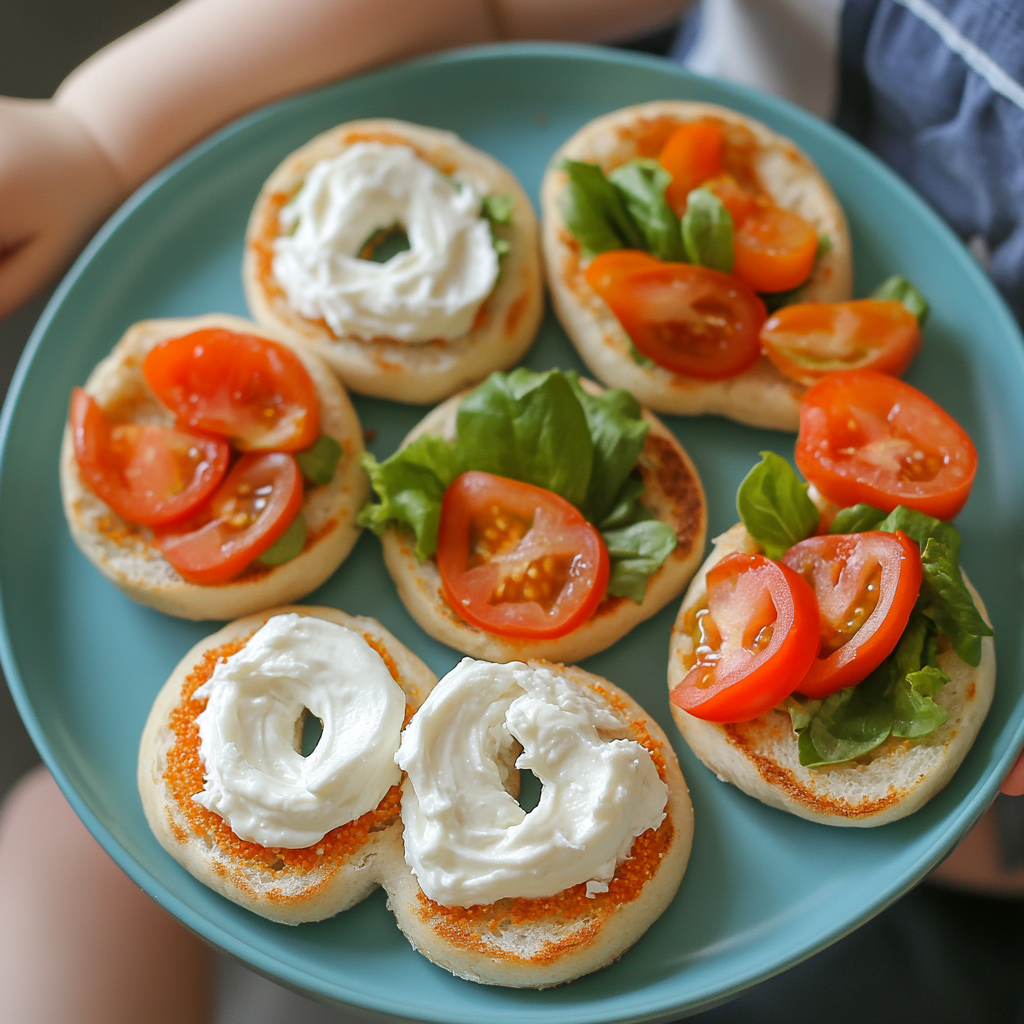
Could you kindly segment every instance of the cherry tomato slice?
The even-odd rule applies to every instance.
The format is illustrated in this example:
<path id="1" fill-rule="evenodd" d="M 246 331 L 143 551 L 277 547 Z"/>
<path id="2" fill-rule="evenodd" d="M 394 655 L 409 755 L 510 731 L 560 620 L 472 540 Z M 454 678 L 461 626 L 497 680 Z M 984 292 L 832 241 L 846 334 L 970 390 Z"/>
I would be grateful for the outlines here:
<path id="1" fill-rule="evenodd" d="M 438 538 L 437 563 L 445 595 L 453 610 L 469 624 L 498 635 L 536 639 L 561 638 L 590 618 L 606 592 L 610 561 L 601 535 L 574 506 L 549 490 L 483 472 L 463 472 L 447 489 L 443 498 Z"/>
<path id="2" fill-rule="evenodd" d="M 593 258 L 584 273 L 585 279 L 598 294 L 603 296 L 612 283 L 627 275 L 639 270 L 660 269 L 665 263 L 643 251 L 625 249 L 627 250 L 613 250 L 602 253 Z"/>
<path id="3" fill-rule="evenodd" d="M 695 717 L 714 722 L 740 722 L 756 718 L 782 702 L 806 675 L 819 649 L 819 614 L 814 592 L 803 578 L 787 566 L 757 554 L 734 552 L 715 564 L 707 574 L 707 609 L 696 613 L 700 632 L 697 663 L 671 693 L 672 702 Z"/>
<path id="4" fill-rule="evenodd" d="M 601 294 L 639 351 L 658 364 L 678 374 L 706 380 L 729 379 L 755 363 L 760 353 L 758 334 L 767 314 L 763 302 L 750 288 L 730 276 L 708 268 L 688 264 L 662 263 L 658 268 L 639 270 L 614 278 Z"/>
<path id="5" fill-rule="evenodd" d="M 797 466 L 825 497 L 843 507 L 863 502 L 889 512 L 900 504 L 947 521 L 955 517 L 967 501 L 977 468 L 977 453 L 969 436 L 952 417 L 916 388 L 891 376 L 867 370 L 830 373 L 808 391 L 803 400 L 795 456 Z"/>
<path id="6" fill-rule="evenodd" d="M 820 615 L 821 648 L 805 678 L 796 688 L 799 693 L 819 700 L 862 681 L 892 652 L 903 633 L 918 596 L 922 577 L 920 547 L 902 532 L 870 531 L 856 534 L 813 536 L 790 547 L 782 561 L 805 579 L 816 593 Z"/>
<path id="7" fill-rule="evenodd" d="M 782 308 L 766 321 L 760 335 L 765 355 L 786 375 L 809 387 L 827 373 L 847 369 L 870 369 L 897 376 L 905 372 L 921 347 L 922 341 L 917 318 L 899 301 L 866 299 L 837 303 L 814 303 L 796 304 Z"/>
<path id="8" fill-rule="evenodd" d="M 159 532 L 155 541 L 157 548 L 187 581 L 206 585 L 226 582 L 236 576 L 278 540 L 302 508 L 303 496 L 302 477 L 294 457 L 282 452 L 260 453 L 244 453 L 230 471 L 206 508 L 191 522 Z"/>
<path id="9" fill-rule="evenodd" d="M 733 275 L 758 292 L 769 293 L 787 291 L 803 283 L 811 274 L 817 253 L 818 237 L 814 225 L 791 211 L 768 204 L 751 213 L 735 231 Z"/>
<path id="10" fill-rule="evenodd" d="M 681 216 L 685 210 L 689 192 L 707 180 L 721 173 L 724 138 L 721 122 L 709 120 L 702 120 L 681 125 L 666 141 L 659 156 L 660 165 L 673 177 L 665 191 L 666 200 L 677 215 Z"/>
<path id="11" fill-rule="evenodd" d="M 319 408 L 315 387 L 306 368 L 296 354 L 282 344 L 221 329 L 207 329 L 157 344 L 144 359 L 143 374 L 155 394 L 185 425 L 231 438 L 238 450 L 300 451 L 311 446 L 319 435 Z"/>
<path id="12" fill-rule="evenodd" d="M 230 448 L 225 440 L 153 424 L 111 423 L 98 405 L 82 388 L 74 388 L 70 408 L 70 423 L 77 462 L 85 480 L 93 492 L 117 514 L 134 522 L 153 526 L 168 523 L 187 516 L 200 506 L 217 487 L 228 468 Z"/>

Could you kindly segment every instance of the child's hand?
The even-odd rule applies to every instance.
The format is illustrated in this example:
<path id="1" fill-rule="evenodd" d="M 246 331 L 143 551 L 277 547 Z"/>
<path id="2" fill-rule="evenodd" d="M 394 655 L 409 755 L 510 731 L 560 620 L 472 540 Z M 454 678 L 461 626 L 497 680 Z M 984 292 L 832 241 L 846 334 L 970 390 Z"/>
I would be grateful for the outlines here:
<path id="1" fill-rule="evenodd" d="M 123 199 L 128 190 L 122 185 L 106 156 L 76 116 L 48 101 L 0 98 L 0 316 L 7 314 L 44 285 L 71 257 L 107 214 Z"/>

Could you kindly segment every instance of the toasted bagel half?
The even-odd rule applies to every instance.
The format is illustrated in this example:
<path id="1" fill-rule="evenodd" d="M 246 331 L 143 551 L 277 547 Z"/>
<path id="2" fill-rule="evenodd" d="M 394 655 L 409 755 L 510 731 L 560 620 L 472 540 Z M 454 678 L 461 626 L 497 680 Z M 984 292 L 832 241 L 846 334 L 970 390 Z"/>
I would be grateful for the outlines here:
<path id="1" fill-rule="evenodd" d="M 658 519 L 671 525 L 677 536 L 677 547 L 658 571 L 648 579 L 644 601 L 640 605 L 626 598 L 607 595 L 590 619 L 561 639 L 528 640 L 489 633 L 470 624 L 457 615 L 446 600 L 435 559 L 417 560 L 412 532 L 389 528 L 381 538 L 386 565 L 410 614 L 432 637 L 473 657 L 499 662 L 537 658 L 569 662 L 579 661 L 606 648 L 663 607 L 681 592 L 700 561 L 706 537 L 707 511 L 703 490 L 696 468 L 673 434 L 653 414 L 643 411 L 650 428 L 638 463 L 646 486 L 642 501 Z M 404 439 L 403 447 L 424 434 L 435 434 L 454 441 L 457 410 L 463 396 L 455 396 L 429 413 Z M 593 393 L 601 392 L 600 386 L 582 379 L 581 385 Z"/>
<path id="2" fill-rule="evenodd" d="M 223 328 L 237 333 L 261 336 L 294 348 L 315 384 L 320 407 L 321 431 L 338 441 L 343 451 L 332 481 L 306 490 L 302 510 L 307 522 L 307 541 L 298 557 L 272 568 L 254 563 L 231 582 L 214 585 L 200 585 L 184 580 L 152 543 L 152 530 L 119 517 L 91 490 L 81 476 L 69 427 L 65 429 L 60 459 L 60 477 L 63 506 L 73 539 L 89 560 L 130 598 L 172 615 L 192 619 L 230 619 L 304 596 L 325 581 L 346 557 L 360 534 L 354 518 L 368 495 L 368 481 L 357 460 L 364 447 L 360 424 L 346 392 L 319 358 L 270 330 L 233 315 L 213 314 L 197 317 L 142 321 L 129 328 L 108 357 L 94 369 L 83 387 L 110 416 L 128 421 L 174 425 L 174 416 L 158 401 L 142 375 L 142 361 L 156 343 L 207 328 Z"/>
<path id="3" fill-rule="evenodd" d="M 541 187 L 542 243 L 548 281 L 557 316 L 587 365 L 602 382 L 630 390 L 642 403 L 657 412 L 687 415 L 718 414 L 753 426 L 796 431 L 800 400 L 806 388 L 782 374 L 763 356 L 748 370 L 726 381 L 705 381 L 679 375 L 657 365 L 639 365 L 632 355 L 631 341 L 603 299 L 589 285 L 584 276 L 586 260 L 558 210 L 558 198 L 568 179 L 559 166 L 563 158 L 598 164 L 607 172 L 636 157 L 656 157 L 670 134 L 681 124 L 708 118 L 722 121 L 725 131 L 724 165 L 743 185 L 812 222 L 821 236 L 829 236 L 830 250 L 819 257 L 811 277 L 799 290 L 799 301 L 838 302 L 852 296 L 852 256 L 849 232 L 843 211 L 821 172 L 795 144 L 757 121 L 728 108 L 690 101 L 657 101 L 624 108 L 591 121 L 572 136 L 552 157 Z"/>
<path id="4" fill-rule="evenodd" d="M 693 813 L 688 791 L 673 750 L 660 726 L 626 693 L 604 679 L 577 668 L 530 661 L 530 668 L 546 667 L 568 679 L 608 708 L 623 724 L 616 737 L 636 741 L 649 752 L 669 793 L 664 818 L 658 830 L 651 829 L 635 838 L 627 859 L 619 865 L 607 891 L 588 896 L 585 882 L 543 899 L 507 898 L 490 904 L 467 907 L 445 907 L 427 898 L 403 859 L 384 880 L 389 906 L 410 943 L 428 959 L 461 978 L 481 983 L 512 987 L 549 988 L 608 965 L 632 946 L 672 901 L 683 877 L 692 845 Z M 511 768 L 510 792 L 518 786 L 518 771 Z"/>
<path id="5" fill-rule="evenodd" d="M 491 156 L 471 146 L 450 132 L 386 118 L 348 122 L 321 134 L 285 158 L 263 186 L 248 222 L 242 271 L 246 299 L 255 319 L 321 356 L 351 391 L 417 405 L 437 402 L 493 372 L 513 367 L 531 346 L 543 313 L 543 289 L 535 215 L 527 196 L 512 173 Z M 317 163 L 337 155 L 358 141 L 407 146 L 444 174 L 472 183 L 481 195 L 507 195 L 513 200 L 511 223 L 500 230 L 511 248 L 502 259 L 500 277 L 468 334 L 456 339 L 409 343 L 383 337 L 370 340 L 336 336 L 324 321 L 305 319 L 292 306 L 273 272 L 274 241 L 280 234 L 279 214 Z"/>
<path id="6" fill-rule="evenodd" d="M 947 721 L 935 731 L 917 739 L 888 738 L 881 746 L 857 759 L 822 768 L 807 769 L 799 764 L 798 744 L 787 712 L 775 709 L 749 722 L 721 724 L 701 720 L 671 704 L 674 719 L 692 751 L 716 774 L 762 802 L 810 820 L 832 825 L 863 827 L 885 824 L 914 812 L 945 786 L 972 746 L 990 706 L 995 686 L 995 657 L 992 637 L 982 640 L 982 659 L 977 669 L 962 661 L 951 649 L 939 655 L 939 662 L 950 678 L 934 698 L 948 713 Z M 687 617 L 706 602 L 706 574 L 715 563 L 734 551 L 761 552 L 741 523 L 715 540 L 715 547 L 694 578 L 681 606 L 672 635 L 668 668 L 669 692 L 685 677 L 684 659 L 693 655 L 694 641 L 686 625 Z M 989 618 L 980 597 L 965 577 L 969 589 L 986 622 Z"/>
<path id="7" fill-rule="evenodd" d="M 437 681 L 427 666 L 373 618 L 351 616 L 330 607 L 290 606 L 270 610 L 235 621 L 193 647 L 182 659 L 157 696 L 142 734 L 138 766 L 138 786 L 147 820 L 159 843 L 198 880 L 240 905 L 274 921 L 290 924 L 326 919 L 364 899 L 402 857 L 399 785 L 392 786 L 374 810 L 327 833 L 320 842 L 306 849 L 269 848 L 239 839 L 221 817 L 191 799 L 204 788 L 197 719 L 207 701 L 193 699 L 192 693 L 212 676 L 216 664 L 242 648 L 250 637 L 272 616 L 289 613 L 321 618 L 360 633 L 379 654 L 406 695 L 407 707 L 417 709 Z"/>

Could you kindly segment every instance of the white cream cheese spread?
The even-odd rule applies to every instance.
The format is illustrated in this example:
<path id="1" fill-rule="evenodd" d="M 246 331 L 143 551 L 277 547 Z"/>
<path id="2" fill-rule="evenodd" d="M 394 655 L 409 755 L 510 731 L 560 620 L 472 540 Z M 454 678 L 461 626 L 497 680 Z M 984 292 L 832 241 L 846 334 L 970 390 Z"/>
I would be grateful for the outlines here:
<path id="1" fill-rule="evenodd" d="M 488 222 L 480 216 L 482 196 L 467 182 L 456 184 L 406 146 L 358 141 L 338 155 L 315 164 L 296 195 L 279 213 L 281 234 L 275 241 L 272 272 L 292 307 L 306 319 L 324 319 L 336 336 L 364 339 L 383 337 L 412 343 L 458 338 L 469 332 L 478 311 L 497 281 L 498 265 Z M 365 244 L 376 232 L 398 225 L 405 230 L 411 247 L 381 264 L 358 257 Z"/>
<path id="2" fill-rule="evenodd" d="M 668 793 L 649 754 L 638 742 L 624 738 L 625 724 L 582 686 L 546 668 L 531 668 L 521 663 L 497 665 L 466 658 L 437 685 L 404 732 L 396 761 L 408 774 L 402 799 L 406 860 L 427 897 L 447 907 L 487 904 L 506 897 L 546 897 L 587 881 L 589 895 L 606 890 L 618 864 L 627 858 L 635 837 L 663 822 Z M 513 762 L 519 769 L 530 769 L 543 784 L 539 804 L 528 814 L 505 788 Z"/>
<path id="3" fill-rule="evenodd" d="M 197 718 L 206 786 L 192 799 L 224 818 L 237 836 L 264 846 L 303 848 L 320 840 L 327 832 L 372 810 L 401 776 L 394 762 L 404 720 L 405 696 L 380 657 L 358 633 L 332 622 L 292 613 L 271 617 L 237 653 L 217 665 L 210 680 L 195 691 L 195 699 L 208 698 L 207 706 Z M 304 708 L 323 722 L 321 739 L 307 758 L 298 750 Z"/>

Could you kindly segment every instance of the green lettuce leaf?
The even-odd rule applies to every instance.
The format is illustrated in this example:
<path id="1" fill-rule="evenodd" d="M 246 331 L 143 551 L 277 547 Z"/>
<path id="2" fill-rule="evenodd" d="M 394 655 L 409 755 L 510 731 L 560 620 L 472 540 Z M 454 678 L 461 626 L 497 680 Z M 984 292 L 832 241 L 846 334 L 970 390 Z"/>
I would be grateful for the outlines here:
<path id="1" fill-rule="evenodd" d="M 504 194 L 489 195 L 484 196 L 481 201 L 481 216 L 493 224 L 507 225 L 511 223 L 514 200 L 510 195 Z"/>
<path id="2" fill-rule="evenodd" d="M 886 518 L 886 514 L 881 510 L 864 503 L 840 510 L 835 517 L 830 528 L 831 534 L 845 534 L 877 530 Z"/>
<path id="3" fill-rule="evenodd" d="M 809 742 L 801 744 L 801 764 L 808 767 L 847 761 L 871 751 L 884 742 L 890 733 L 893 719 L 890 673 L 883 665 L 859 684 L 840 691 L 824 700 L 817 713 L 812 717 L 806 733 Z"/>
<path id="4" fill-rule="evenodd" d="M 696 188 L 688 194 L 687 207 L 681 223 L 681 232 L 686 255 L 690 262 L 726 273 L 731 273 L 734 258 L 732 217 L 719 197 L 706 188 Z"/>
<path id="5" fill-rule="evenodd" d="M 951 554 L 954 561 L 958 561 L 961 541 L 960 534 L 957 528 L 951 524 L 903 506 L 897 506 L 875 529 L 893 533 L 900 530 L 918 543 L 923 553 L 929 540 L 935 539 L 945 546 Z"/>
<path id="6" fill-rule="evenodd" d="M 970 665 L 977 667 L 981 659 L 981 638 L 994 635 L 993 631 L 985 622 L 975 605 L 973 599 L 964 582 L 956 558 L 946 545 L 934 538 L 929 538 L 922 554 L 922 583 L 920 605 L 923 612 L 950 641 L 958 656 Z"/>
<path id="7" fill-rule="evenodd" d="M 900 679 L 896 686 L 892 727 L 891 734 L 898 737 L 915 738 L 932 732 L 946 721 L 947 712 L 932 699 L 939 690 L 950 678 L 938 667 L 927 666 L 920 670 L 909 673 Z"/>
<path id="8" fill-rule="evenodd" d="M 677 539 L 672 528 L 659 520 L 651 518 L 621 529 L 601 531 L 612 563 L 607 593 L 628 598 L 639 604 L 644 600 L 648 578 L 656 572 L 676 547 Z"/>
<path id="9" fill-rule="evenodd" d="M 672 176 L 654 160 L 637 158 L 614 169 L 607 177 L 621 193 L 628 213 L 644 238 L 643 248 L 657 258 L 668 261 L 680 261 L 684 259 L 679 221 L 665 199 L 665 189 Z"/>
<path id="10" fill-rule="evenodd" d="M 807 494 L 808 485 L 801 482 L 788 462 L 774 452 L 762 451 L 762 461 L 753 467 L 742 482 L 737 494 L 737 510 L 749 534 L 771 558 L 781 558 L 789 547 L 813 533 L 818 524 L 820 516 L 818 510 Z"/>
<path id="11" fill-rule="evenodd" d="M 629 477 L 623 484 L 610 511 L 595 524 L 602 530 L 620 528 L 645 519 L 654 517 L 639 500 L 646 489 L 643 481 L 638 474 Z"/>
<path id="12" fill-rule="evenodd" d="M 909 280 L 901 275 L 893 275 L 877 287 L 872 294 L 872 298 L 894 300 L 902 303 L 917 319 L 921 327 L 925 324 L 929 311 L 929 305 L 924 297 Z"/>
<path id="13" fill-rule="evenodd" d="M 585 256 L 591 257 L 609 250 L 625 248 L 644 249 L 644 237 L 630 215 L 621 192 L 604 174 L 600 167 L 594 164 L 565 160 L 560 165 L 569 177 L 567 186 L 558 197 L 557 205 L 568 229 L 578 241 Z"/>

